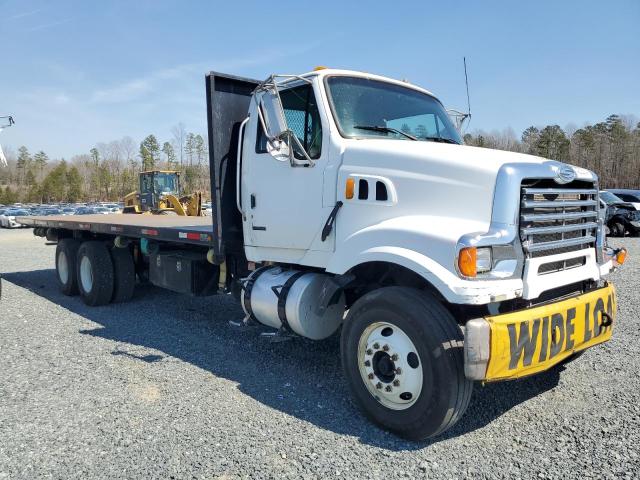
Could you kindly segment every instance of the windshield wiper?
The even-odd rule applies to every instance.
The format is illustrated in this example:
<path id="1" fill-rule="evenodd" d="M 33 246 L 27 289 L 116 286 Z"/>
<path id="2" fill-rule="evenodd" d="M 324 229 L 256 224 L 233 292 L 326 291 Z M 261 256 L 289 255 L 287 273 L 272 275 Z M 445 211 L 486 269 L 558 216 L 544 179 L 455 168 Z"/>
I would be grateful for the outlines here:
<path id="1" fill-rule="evenodd" d="M 364 125 L 357 125 L 352 128 L 381 132 L 393 133 L 399 134 L 414 141 L 418 140 L 417 138 L 400 130 L 393 128 L 384 126 Z"/>
<path id="2" fill-rule="evenodd" d="M 423 137 L 424 140 L 427 140 L 436 142 L 454 144 L 458 145 L 458 142 L 448 138 L 438 137 Z"/>

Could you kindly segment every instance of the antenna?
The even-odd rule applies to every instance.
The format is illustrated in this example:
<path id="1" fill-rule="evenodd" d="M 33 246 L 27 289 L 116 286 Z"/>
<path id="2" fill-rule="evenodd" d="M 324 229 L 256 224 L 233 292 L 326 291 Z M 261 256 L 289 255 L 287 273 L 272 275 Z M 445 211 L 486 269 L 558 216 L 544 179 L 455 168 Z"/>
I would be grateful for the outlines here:
<path id="1" fill-rule="evenodd" d="M 469 88 L 468 77 L 467 72 L 466 57 L 463 57 L 464 70 L 465 76 L 466 89 L 468 108 L 467 117 L 470 118 L 471 116 L 470 99 L 469 92 Z"/>
<path id="2" fill-rule="evenodd" d="M 465 113 L 452 109 L 446 110 L 449 115 L 455 122 L 457 130 L 462 134 L 462 127 L 466 119 L 470 121 L 471 115 L 470 100 L 468 80 L 466 60 L 466 57 L 463 57 L 464 70 L 466 87 L 467 101 L 467 112 Z M 468 122 L 467 125 L 468 128 Z"/>

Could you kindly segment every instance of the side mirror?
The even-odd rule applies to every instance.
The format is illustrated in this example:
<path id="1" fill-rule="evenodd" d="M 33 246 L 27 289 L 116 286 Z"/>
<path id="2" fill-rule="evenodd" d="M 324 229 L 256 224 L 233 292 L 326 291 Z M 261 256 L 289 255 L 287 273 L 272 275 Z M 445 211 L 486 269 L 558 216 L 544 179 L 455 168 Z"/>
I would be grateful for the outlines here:
<path id="1" fill-rule="evenodd" d="M 471 115 L 470 113 L 463 113 L 452 109 L 446 111 L 450 118 L 454 123 L 459 133 L 462 134 L 462 129 L 465 122 L 470 119 Z"/>
<path id="2" fill-rule="evenodd" d="M 254 91 L 254 97 L 257 101 L 259 121 L 267 139 L 267 151 L 278 161 L 289 161 L 292 166 L 314 166 L 313 162 L 297 137 L 288 126 L 278 89 L 273 76 L 269 78 Z M 303 159 L 295 158 L 297 152 Z"/>
<path id="3" fill-rule="evenodd" d="M 288 127 L 280 97 L 276 89 L 269 88 L 264 90 L 260 96 L 259 105 L 263 123 L 263 128 L 268 139 L 278 138 L 288 131 Z"/>

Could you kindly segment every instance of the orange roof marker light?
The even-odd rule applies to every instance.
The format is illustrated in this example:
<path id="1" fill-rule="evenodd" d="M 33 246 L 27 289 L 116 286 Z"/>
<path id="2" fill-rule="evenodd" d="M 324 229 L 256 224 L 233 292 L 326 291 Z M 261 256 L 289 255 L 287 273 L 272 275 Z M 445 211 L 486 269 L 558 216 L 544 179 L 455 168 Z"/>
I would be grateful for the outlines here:
<path id="1" fill-rule="evenodd" d="M 313 71 L 318 71 L 326 69 L 328 69 L 328 67 L 324 66 L 318 66 L 314 67 Z"/>

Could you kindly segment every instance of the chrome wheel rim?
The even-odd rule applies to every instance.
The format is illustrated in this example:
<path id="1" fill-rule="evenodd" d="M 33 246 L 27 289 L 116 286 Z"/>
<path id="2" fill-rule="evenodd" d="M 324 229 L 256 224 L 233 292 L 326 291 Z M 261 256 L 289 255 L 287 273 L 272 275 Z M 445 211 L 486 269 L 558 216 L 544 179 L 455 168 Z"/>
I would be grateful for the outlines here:
<path id="1" fill-rule="evenodd" d="M 93 284 L 93 277 L 92 266 L 90 261 L 87 256 L 83 256 L 81 260 L 80 269 L 80 278 L 83 289 L 86 293 L 91 292 Z"/>
<path id="2" fill-rule="evenodd" d="M 358 348 L 358 364 L 361 377 L 370 394 L 379 402 L 387 408 L 395 410 L 404 410 L 412 406 L 419 398 L 423 385 L 422 363 L 415 345 L 404 331 L 395 325 L 387 322 L 375 322 L 365 329 L 360 338 Z"/>
<path id="3" fill-rule="evenodd" d="M 64 285 L 68 284 L 69 276 L 69 271 L 68 260 L 65 252 L 62 250 L 58 256 L 57 265 L 57 269 L 60 281 Z"/>

